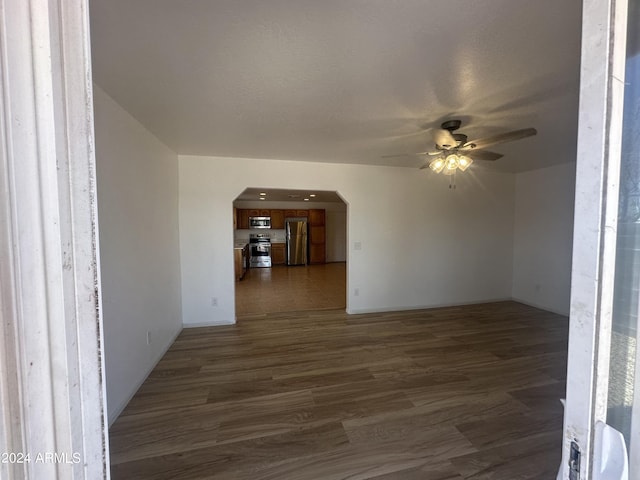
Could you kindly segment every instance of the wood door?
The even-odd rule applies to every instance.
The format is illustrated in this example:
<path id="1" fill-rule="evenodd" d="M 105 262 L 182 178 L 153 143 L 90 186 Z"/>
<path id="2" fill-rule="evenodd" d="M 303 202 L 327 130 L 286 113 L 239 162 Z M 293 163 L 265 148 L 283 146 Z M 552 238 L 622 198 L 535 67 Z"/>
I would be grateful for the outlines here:
<path id="1" fill-rule="evenodd" d="M 284 212 L 285 218 L 297 217 L 296 216 L 296 210 L 285 210 Z"/>
<path id="2" fill-rule="evenodd" d="M 237 212 L 237 223 L 238 229 L 249 229 L 249 210 L 245 209 L 238 209 Z"/>
<path id="3" fill-rule="evenodd" d="M 325 226 L 325 209 L 309 209 L 308 221 L 309 225 L 314 226 Z"/>
<path id="4" fill-rule="evenodd" d="M 296 216 L 299 217 L 307 217 L 308 215 L 308 210 L 296 210 Z"/>
<path id="5" fill-rule="evenodd" d="M 285 247 L 285 243 L 271 243 L 271 255 L 272 265 L 284 265 L 286 262 Z"/>
<path id="6" fill-rule="evenodd" d="M 285 227 L 284 218 L 285 220 L 285 214 L 284 210 L 270 210 L 271 222 L 271 229 L 284 229 Z"/>
<path id="7" fill-rule="evenodd" d="M 309 244 L 309 264 L 322 264 L 326 263 L 326 246 L 323 242 L 322 244 Z"/>
<path id="8" fill-rule="evenodd" d="M 255 217 L 260 216 L 260 210 L 256 209 L 249 209 L 248 212 L 248 216 L 251 217 Z"/>
<path id="9" fill-rule="evenodd" d="M 308 218 L 309 230 L 309 260 L 310 264 L 321 264 L 326 263 L 326 241 L 325 218 L 325 209 L 310 209 Z"/>
<path id="10" fill-rule="evenodd" d="M 234 266 L 236 281 L 241 280 L 244 275 L 244 262 L 243 253 L 244 249 L 236 248 L 234 250 Z"/>
<path id="11" fill-rule="evenodd" d="M 259 214 L 259 216 L 270 216 L 270 210 L 266 209 L 260 209 Z"/>
<path id="12" fill-rule="evenodd" d="M 310 264 L 326 263 L 326 242 L 325 238 L 326 234 L 324 225 L 320 226 L 309 226 L 309 260 Z"/>

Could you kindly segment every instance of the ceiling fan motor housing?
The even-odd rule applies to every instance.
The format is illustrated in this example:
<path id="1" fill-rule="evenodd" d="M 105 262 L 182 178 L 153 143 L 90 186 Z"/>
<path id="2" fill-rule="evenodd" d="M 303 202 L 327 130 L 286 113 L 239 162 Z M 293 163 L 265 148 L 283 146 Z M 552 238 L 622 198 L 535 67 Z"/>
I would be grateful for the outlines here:
<path id="1" fill-rule="evenodd" d="M 460 128 L 461 124 L 461 120 L 448 120 L 450 121 L 446 121 L 441 124 L 441 128 L 444 130 L 449 130 L 447 131 L 452 132 Z"/>
<path id="2" fill-rule="evenodd" d="M 467 142 L 467 135 L 463 134 L 452 134 L 452 135 L 456 141 L 456 146 L 459 147 L 463 145 Z"/>

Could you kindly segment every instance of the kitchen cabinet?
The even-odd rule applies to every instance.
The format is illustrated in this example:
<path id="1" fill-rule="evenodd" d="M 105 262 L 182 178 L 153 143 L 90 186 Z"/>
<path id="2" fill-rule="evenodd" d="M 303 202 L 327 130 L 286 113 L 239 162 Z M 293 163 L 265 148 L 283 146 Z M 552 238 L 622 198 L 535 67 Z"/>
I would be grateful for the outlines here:
<path id="1" fill-rule="evenodd" d="M 319 264 L 326 263 L 326 253 L 325 226 L 319 226 L 309 226 L 309 264 Z"/>
<path id="2" fill-rule="evenodd" d="M 271 224 L 271 229 L 285 229 L 285 224 L 284 220 L 285 218 L 285 210 L 270 210 Z"/>
<path id="3" fill-rule="evenodd" d="M 324 209 L 311 209 L 308 214 L 309 236 L 309 264 L 321 264 L 326 263 L 326 229 L 325 225 L 326 219 Z"/>
<path id="4" fill-rule="evenodd" d="M 266 217 L 270 216 L 270 210 L 268 209 L 249 209 L 248 212 L 248 216 L 251 217 L 258 217 L 258 216 L 262 217 Z"/>
<path id="5" fill-rule="evenodd" d="M 295 218 L 304 217 L 304 218 L 308 217 L 308 210 L 285 210 L 284 213 L 285 218 Z"/>
<path id="6" fill-rule="evenodd" d="M 308 224 L 311 226 L 325 226 L 325 209 L 310 209 L 308 217 Z"/>
<path id="7" fill-rule="evenodd" d="M 309 264 L 322 264 L 326 263 L 326 246 L 323 242 L 323 244 L 316 244 L 318 245 L 310 244 L 309 247 Z"/>
<path id="8" fill-rule="evenodd" d="M 249 246 L 250 245 L 246 244 L 242 246 L 236 246 L 234 249 L 234 264 L 236 281 L 240 281 L 244 276 L 246 272 L 248 263 L 249 253 Z"/>
<path id="9" fill-rule="evenodd" d="M 285 210 L 284 213 L 284 217 L 287 218 L 301 218 L 299 217 L 307 218 L 309 215 L 309 210 Z"/>
<path id="10" fill-rule="evenodd" d="M 249 210 L 245 209 L 237 209 L 236 214 L 236 221 L 237 229 L 249 229 Z"/>
<path id="11" fill-rule="evenodd" d="M 285 243 L 271 243 L 271 257 L 272 265 L 284 265 L 286 262 Z"/>

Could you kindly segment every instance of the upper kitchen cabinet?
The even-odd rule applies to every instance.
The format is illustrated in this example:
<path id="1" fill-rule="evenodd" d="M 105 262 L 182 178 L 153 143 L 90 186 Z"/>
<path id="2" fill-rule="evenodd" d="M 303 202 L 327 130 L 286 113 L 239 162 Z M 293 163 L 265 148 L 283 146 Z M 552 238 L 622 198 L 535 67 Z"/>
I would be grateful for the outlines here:
<path id="1" fill-rule="evenodd" d="M 285 229 L 285 210 L 270 210 L 271 224 L 271 229 Z"/>
<path id="2" fill-rule="evenodd" d="M 295 218 L 304 217 L 304 218 L 308 217 L 308 210 L 285 210 L 284 212 L 285 218 Z"/>
<path id="3" fill-rule="evenodd" d="M 249 229 L 249 210 L 245 209 L 237 209 L 236 214 L 236 224 L 238 229 Z"/>
<path id="4" fill-rule="evenodd" d="M 270 216 L 270 210 L 266 209 L 249 209 L 248 211 L 249 217 L 256 217 L 260 216 L 262 217 L 266 217 Z"/>
<path id="5" fill-rule="evenodd" d="M 325 226 L 325 209 L 310 209 L 308 216 L 308 222 L 310 226 Z"/>

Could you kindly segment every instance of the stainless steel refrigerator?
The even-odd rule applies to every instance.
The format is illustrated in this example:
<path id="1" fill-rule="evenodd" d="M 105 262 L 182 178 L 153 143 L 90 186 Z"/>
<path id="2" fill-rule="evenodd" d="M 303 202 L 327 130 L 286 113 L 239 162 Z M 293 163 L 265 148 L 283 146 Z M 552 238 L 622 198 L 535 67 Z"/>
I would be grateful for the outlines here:
<path id="1" fill-rule="evenodd" d="M 286 237 L 287 259 L 287 265 L 307 265 L 307 221 L 286 221 Z"/>

